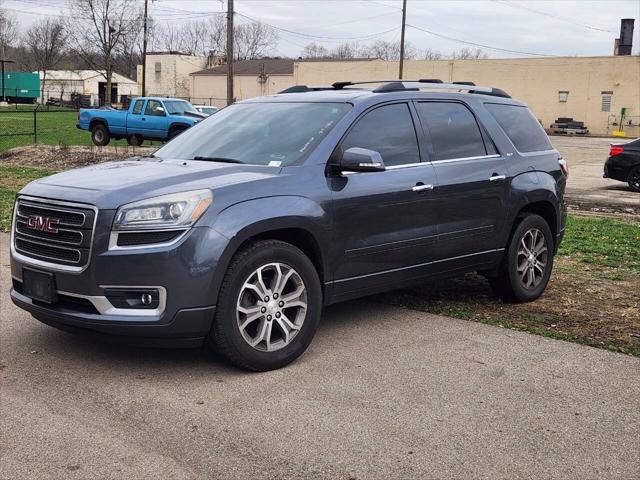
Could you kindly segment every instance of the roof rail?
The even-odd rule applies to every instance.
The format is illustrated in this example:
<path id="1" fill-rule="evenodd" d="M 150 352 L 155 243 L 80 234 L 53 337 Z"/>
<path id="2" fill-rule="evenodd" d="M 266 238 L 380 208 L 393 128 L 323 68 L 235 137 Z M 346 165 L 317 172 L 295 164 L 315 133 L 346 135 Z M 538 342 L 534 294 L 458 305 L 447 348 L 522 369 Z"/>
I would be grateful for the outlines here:
<path id="1" fill-rule="evenodd" d="M 296 85 L 287 88 L 279 92 L 279 94 L 290 93 L 299 93 L 315 91 L 321 91 L 332 90 L 335 88 L 331 86 L 314 86 L 300 85 Z"/>
<path id="2" fill-rule="evenodd" d="M 362 81 L 346 81 L 336 82 L 329 86 L 310 87 L 305 85 L 299 85 L 288 88 L 278 93 L 295 93 L 328 90 L 340 90 L 350 86 L 369 84 L 383 84 L 371 91 L 376 93 L 386 93 L 400 91 L 416 91 L 422 89 L 435 89 L 465 91 L 472 94 L 481 94 L 506 98 L 512 98 L 504 90 L 497 88 L 490 87 L 476 86 L 474 82 L 466 81 L 460 81 L 445 83 L 439 79 L 422 79 L 418 80 L 384 80 Z"/>

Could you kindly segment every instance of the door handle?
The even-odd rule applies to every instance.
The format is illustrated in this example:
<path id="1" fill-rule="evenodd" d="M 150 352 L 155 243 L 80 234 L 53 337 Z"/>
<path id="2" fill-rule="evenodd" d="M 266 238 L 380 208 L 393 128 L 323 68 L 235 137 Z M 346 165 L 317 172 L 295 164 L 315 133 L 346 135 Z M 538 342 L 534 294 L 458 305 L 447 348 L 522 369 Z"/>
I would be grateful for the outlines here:
<path id="1" fill-rule="evenodd" d="M 506 176 L 504 175 L 499 175 L 495 173 L 489 178 L 489 181 L 494 182 L 501 181 L 506 179 Z"/>
<path id="2" fill-rule="evenodd" d="M 144 121 L 147 120 L 143 117 L 142 116 L 141 121 Z"/>
<path id="3" fill-rule="evenodd" d="M 433 190 L 434 188 L 435 187 L 431 184 L 426 184 L 418 183 L 420 184 L 416 184 L 412 189 L 413 192 L 419 192 L 429 190 Z"/>

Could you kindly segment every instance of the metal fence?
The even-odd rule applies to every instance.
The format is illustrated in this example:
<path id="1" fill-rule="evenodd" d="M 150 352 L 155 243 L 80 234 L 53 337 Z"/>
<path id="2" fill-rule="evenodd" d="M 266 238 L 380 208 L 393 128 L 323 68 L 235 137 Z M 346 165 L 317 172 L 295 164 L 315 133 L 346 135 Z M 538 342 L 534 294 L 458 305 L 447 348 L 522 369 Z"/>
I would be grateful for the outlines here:
<path id="1" fill-rule="evenodd" d="M 0 153 L 15 147 L 34 144 L 58 145 L 89 144 L 90 139 L 88 134 L 80 135 L 81 131 L 76 129 L 77 111 L 68 109 L 40 107 L 27 108 L 26 106 L 16 109 L 13 106 L 7 109 L 0 109 Z"/>

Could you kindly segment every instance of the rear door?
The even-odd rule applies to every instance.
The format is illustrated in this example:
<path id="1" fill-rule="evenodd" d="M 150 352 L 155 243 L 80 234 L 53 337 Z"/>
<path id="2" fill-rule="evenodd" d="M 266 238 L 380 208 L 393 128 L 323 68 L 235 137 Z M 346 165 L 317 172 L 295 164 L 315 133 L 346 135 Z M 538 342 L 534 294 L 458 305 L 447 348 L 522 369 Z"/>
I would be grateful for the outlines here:
<path id="1" fill-rule="evenodd" d="M 386 166 L 385 172 L 348 173 L 328 178 L 333 200 L 334 238 L 333 247 L 336 259 L 334 288 L 337 295 L 363 290 L 375 285 L 389 285 L 423 274 L 434 254 L 436 237 L 436 221 L 433 192 L 435 177 L 432 164 L 421 161 L 413 107 L 409 103 L 401 102 L 378 106 L 364 113 L 354 124 L 342 140 L 338 148 L 344 150 L 353 147 L 366 148 L 380 153 Z"/>
<path id="2" fill-rule="evenodd" d="M 454 101 L 426 101 L 416 103 L 416 108 L 427 139 L 427 147 L 430 151 L 437 179 L 438 243 L 437 259 L 440 263 L 439 270 L 447 270 L 492 259 L 495 255 L 494 250 L 502 247 L 498 241 L 506 213 L 506 188 L 507 172 L 505 159 L 500 155 L 468 106 L 463 103 Z"/>

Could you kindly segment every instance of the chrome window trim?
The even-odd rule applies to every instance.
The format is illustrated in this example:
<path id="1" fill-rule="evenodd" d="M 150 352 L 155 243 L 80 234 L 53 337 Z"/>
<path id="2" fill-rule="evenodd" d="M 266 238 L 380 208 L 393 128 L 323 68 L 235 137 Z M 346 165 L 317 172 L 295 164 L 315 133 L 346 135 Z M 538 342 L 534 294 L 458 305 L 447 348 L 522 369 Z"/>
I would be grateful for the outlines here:
<path id="1" fill-rule="evenodd" d="M 146 230 L 129 230 L 111 231 L 109 239 L 108 250 L 110 251 L 133 250 L 167 247 L 175 244 L 183 238 L 189 232 L 190 228 L 185 229 L 179 228 L 177 229 L 168 229 Z M 168 242 L 156 243 L 151 243 L 139 245 L 127 246 L 118 246 L 117 243 L 119 234 L 124 233 L 144 233 L 165 232 L 167 231 L 183 232 L 176 237 Z"/>
<path id="2" fill-rule="evenodd" d="M 494 154 L 490 155 L 486 155 L 470 157 L 461 157 L 457 158 L 427 161 L 408 164 L 396 165 L 386 167 L 384 171 L 378 172 L 354 172 L 342 171 L 341 174 L 344 175 L 360 174 L 365 173 L 383 173 L 388 170 L 396 170 L 424 166 L 429 166 L 434 164 L 443 163 L 448 163 L 464 161 L 477 160 L 491 159 L 496 158 L 500 158 L 503 156 L 499 154 Z"/>
<path id="3" fill-rule="evenodd" d="M 93 250 L 93 243 L 98 214 L 98 208 L 89 204 L 54 200 L 23 195 L 24 196 L 18 196 L 14 205 L 14 210 L 10 240 L 10 252 L 12 257 L 27 265 L 43 267 L 56 271 L 60 271 L 74 274 L 78 274 L 84 272 L 90 264 Z M 77 266 L 54 263 L 29 257 L 18 252 L 15 247 L 15 240 L 17 212 L 17 205 L 20 200 L 24 200 L 41 204 L 45 203 L 64 207 L 64 206 L 90 209 L 94 211 L 94 220 L 91 231 L 91 239 L 86 264 L 83 266 Z M 78 214 L 83 212 L 74 212 Z"/>

